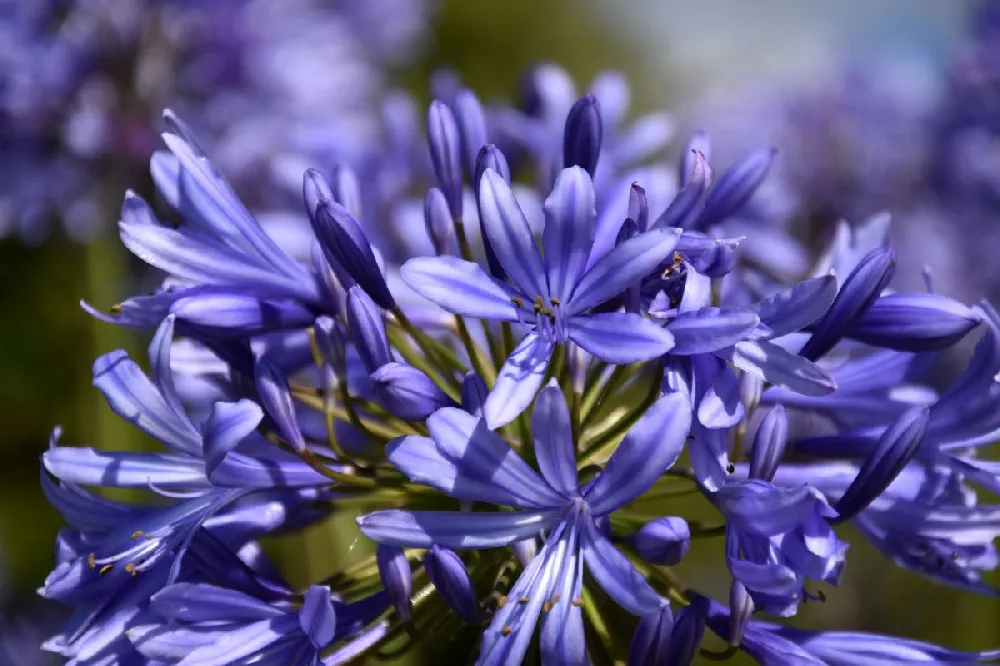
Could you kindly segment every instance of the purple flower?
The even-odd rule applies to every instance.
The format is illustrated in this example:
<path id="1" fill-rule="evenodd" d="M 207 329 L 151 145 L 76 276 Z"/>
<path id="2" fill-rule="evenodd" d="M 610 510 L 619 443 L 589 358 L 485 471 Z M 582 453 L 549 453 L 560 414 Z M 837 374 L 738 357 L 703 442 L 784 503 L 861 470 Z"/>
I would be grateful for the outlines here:
<path id="1" fill-rule="evenodd" d="M 546 224 L 542 239 L 544 255 L 540 255 L 526 220 L 507 183 L 492 170 L 487 170 L 480 185 L 481 218 L 491 245 L 511 282 L 510 286 L 486 274 L 478 265 L 451 257 L 416 258 L 406 263 L 401 271 L 404 279 L 414 290 L 449 311 L 463 316 L 522 323 L 530 330 L 504 364 L 483 410 L 490 427 L 503 426 L 523 412 L 538 391 L 556 345 L 570 340 L 604 361 L 621 364 L 656 358 L 672 348 L 672 334 L 637 314 L 615 312 L 587 313 L 612 298 L 649 273 L 671 253 L 678 235 L 669 229 L 646 233 L 618 246 L 587 269 L 594 238 L 594 195 L 592 183 L 586 172 L 577 167 L 562 172 L 546 205 Z"/>
<path id="2" fill-rule="evenodd" d="M 389 460 L 413 481 L 431 485 L 452 497 L 514 507 L 512 512 L 469 513 L 392 510 L 373 513 L 358 519 L 362 531 L 376 542 L 405 547 L 475 549 L 509 545 L 546 532 L 545 543 L 507 595 L 510 600 L 528 599 L 527 603 L 502 603 L 483 638 L 481 664 L 518 663 L 524 657 L 541 610 L 548 610 L 541 634 L 542 658 L 547 663 L 574 663 L 583 656 L 583 621 L 579 603 L 584 563 L 603 589 L 624 609 L 641 617 L 658 611 L 666 602 L 655 593 L 621 553 L 598 531 L 595 521 L 641 495 L 673 464 L 680 452 L 692 418 L 684 397 L 674 394 L 661 397 L 632 428 L 599 475 L 581 489 L 577 479 L 575 448 L 569 424 L 569 412 L 557 384 L 542 390 L 531 419 L 541 477 L 480 419 L 453 408 L 441 409 L 427 420 L 431 437 L 406 437 L 389 445 Z"/>

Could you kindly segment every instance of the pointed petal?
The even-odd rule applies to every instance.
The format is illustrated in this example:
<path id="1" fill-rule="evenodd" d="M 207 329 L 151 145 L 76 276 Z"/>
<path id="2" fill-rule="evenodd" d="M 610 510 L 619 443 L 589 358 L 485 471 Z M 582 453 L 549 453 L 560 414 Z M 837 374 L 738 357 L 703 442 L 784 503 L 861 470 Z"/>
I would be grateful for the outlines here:
<path id="1" fill-rule="evenodd" d="M 511 299 L 516 293 L 490 278 L 477 264 L 448 256 L 411 258 L 401 269 L 401 275 L 406 284 L 419 294 L 449 312 L 475 318 L 517 321 L 517 311 Z"/>
<path id="2" fill-rule="evenodd" d="M 650 319 L 638 314 L 630 313 L 599 313 L 587 315 L 578 315 L 569 320 L 567 327 L 567 334 L 570 339 L 585 350 L 600 359 L 613 364 L 624 364 L 655 359 L 672 350 L 674 343 L 674 336 L 669 331 Z"/>
<path id="3" fill-rule="evenodd" d="M 126 452 L 101 452 L 90 448 L 56 447 L 45 452 L 42 457 L 45 468 L 53 475 L 65 482 L 94 486 L 146 488 L 151 484 L 161 488 L 181 487 L 186 488 L 204 486 L 206 482 L 204 466 L 200 460 L 187 456 Z"/>
<path id="4" fill-rule="evenodd" d="M 520 458 L 500 436 L 490 430 L 483 419 L 474 417 L 456 408 L 443 408 L 427 419 L 427 426 L 439 450 L 457 466 L 462 475 L 478 481 L 490 482 L 512 495 L 520 498 L 520 503 L 540 508 L 559 506 L 565 503 L 565 499 L 551 488 L 546 481 Z"/>
<path id="5" fill-rule="evenodd" d="M 654 271 L 673 251 L 679 237 L 679 229 L 654 229 L 626 241 L 611 250 L 595 263 L 580 279 L 569 302 L 563 308 L 568 315 L 581 313 L 613 298 Z"/>
<path id="6" fill-rule="evenodd" d="M 696 479 L 700 485 L 710 492 L 714 492 L 725 485 L 728 477 L 727 468 L 729 462 L 728 449 L 727 430 L 722 428 L 712 429 L 696 425 L 693 430 L 693 438 L 688 447 L 688 452 L 692 468 Z"/>
<path id="7" fill-rule="evenodd" d="M 953 299 L 938 295 L 925 293 L 907 294 L 897 294 L 884 295 L 877 299 L 867 311 L 861 314 L 847 333 L 849 337 L 869 345 L 904 351 L 923 351 L 938 350 L 950 347 L 958 342 L 980 322 L 980 318 L 974 310 Z"/>
<path id="8" fill-rule="evenodd" d="M 260 621 L 235 630 L 224 635 L 212 644 L 200 647 L 190 652 L 177 666 L 226 666 L 236 663 L 266 663 L 266 649 L 281 640 L 289 638 L 291 632 L 298 628 L 298 624 L 294 616 L 287 616 Z"/>
<path id="9" fill-rule="evenodd" d="M 559 517 L 559 510 L 524 512 L 470 513 L 462 512 L 386 510 L 359 517 L 357 522 L 361 532 L 378 543 L 405 548 L 428 548 L 434 545 L 454 549 L 478 549 L 505 546 L 523 539 L 536 536 L 543 530 L 550 528 Z"/>
<path id="10" fill-rule="evenodd" d="M 636 498 L 647 490 L 672 466 L 681 452 L 691 427 L 692 416 L 689 401 L 681 394 L 674 393 L 662 397 L 655 402 L 625 436 L 603 470 L 591 485 L 584 496 L 594 515 L 600 516 L 611 512 Z"/>
<path id="11" fill-rule="evenodd" d="M 756 329 L 760 321 L 752 311 L 735 308 L 723 308 L 705 307 L 700 309 L 679 314 L 666 326 L 676 341 L 670 353 L 682 355 L 702 354 L 729 347 L 746 338 Z"/>
<path id="12" fill-rule="evenodd" d="M 170 364 L 170 350 L 173 339 L 175 317 L 170 315 L 165 318 L 157 329 L 148 349 L 151 367 L 151 377 L 173 413 L 186 422 L 193 431 L 194 426 L 187 415 L 176 389 Z"/>
<path id="13" fill-rule="evenodd" d="M 488 476 L 484 479 L 465 472 L 468 463 L 460 456 L 457 460 L 449 457 L 428 437 L 409 436 L 392 441 L 386 449 L 387 456 L 391 463 L 411 480 L 437 489 L 453 498 L 528 509 L 547 504 L 553 498 L 551 493 L 540 494 L 536 489 L 537 476 L 533 472 L 524 480 L 519 479 L 515 484 L 496 482 Z"/>
<path id="14" fill-rule="evenodd" d="M 569 497 L 580 495 L 576 469 L 576 450 L 573 438 L 569 411 L 562 391 L 554 378 L 539 394 L 532 415 L 532 430 L 535 440 L 535 452 L 542 475 L 555 490 Z"/>
<path id="15" fill-rule="evenodd" d="M 211 473 L 227 454 L 231 451 L 245 438 L 256 429 L 263 417 L 263 412 L 258 405 L 249 400 L 244 399 L 234 403 L 219 402 L 213 405 L 208 418 L 203 426 L 204 440 L 204 456 L 207 473 Z"/>
<path id="16" fill-rule="evenodd" d="M 531 333 L 526 336 L 513 351 L 501 369 L 494 386 L 483 406 L 483 413 L 487 423 L 492 428 L 499 428 L 517 418 L 534 399 L 542 382 L 554 349 L 554 344 L 550 341 L 541 339 L 537 334 Z"/>
<path id="17" fill-rule="evenodd" d="M 745 586 L 749 590 L 782 597 L 793 597 L 802 593 L 802 582 L 791 568 L 775 563 L 760 564 L 744 560 L 729 559 L 728 565 L 733 577 Z"/>
<path id="18" fill-rule="evenodd" d="M 95 361 L 93 368 L 94 384 L 101 392 L 113 411 L 128 422 L 175 450 L 200 457 L 201 447 L 200 438 L 188 419 L 176 414 L 154 385 L 124 351 L 120 350 L 103 355 Z"/>
<path id="19" fill-rule="evenodd" d="M 285 611 L 239 591 L 202 583 L 175 583 L 164 588 L 153 596 L 150 601 L 150 609 L 169 622 L 178 621 L 189 623 L 212 622 L 248 622 L 283 616 Z"/>
<path id="20" fill-rule="evenodd" d="M 540 638 L 540 649 L 543 663 L 558 666 L 587 666 L 588 662 L 581 604 L 582 599 L 583 565 L 578 524 L 584 520 L 590 520 L 586 515 L 577 515 L 567 529 L 562 561 L 557 566 L 557 577 L 553 582 L 550 600 L 555 600 L 544 618 Z"/>
<path id="21" fill-rule="evenodd" d="M 595 194 L 590 176 L 580 167 L 563 169 L 557 179 L 553 191 L 544 203 L 545 225 L 542 237 L 543 258 L 551 296 L 564 302 L 568 301 L 585 268 L 594 240 L 594 224 L 596 213 Z"/>
<path id="22" fill-rule="evenodd" d="M 744 417 L 745 409 L 741 399 L 739 380 L 733 370 L 718 357 L 711 355 L 697 355 L 692 357 L 692 368 L 694 372 L 697 401 L 697 417 L 699 422 L 707 428 L 723 429 L 734 426 Z"/>
<path id="23" fill-rule="evenodd" d="M 334 640 L 336 626 L 336 616 L 329 588 L 324 586 L 316 585 L 311 585 L 305 594 L 303 604 L 299 610 L 298 617 L 301 629 L 309 638 L 315 648 L 322 649 Z"/>
<path id="24" fill-rule="evenodd" d="M 642 617 L 659 611 L 666 602 L 649 585 L 645 579 L 635 568 L 597 529 L 592 520 L 584 518 L 581 531 L 583 555 L 589 572 L 605 592 L 622 608 L 635 616 Z"/>
<path id="25" fill-rule="evenodd" d="M 802 281 L 789 289 L 761 301 L 753 306 L 760 318 L 761 323 L 769 329 L 768 337 L 779 337 L 803 329 L 821 317 L 829 308 L 837 294 L 837 280 L 832 274 Z"/>
<path id="26" fill-rule="evenodd" d="M 836 383 L 823 369 L 803 357 L 791 354 L 777 345 L 762 341 L 741 341 L 732 348 L 716 353 L 740 369 L 753 374 L 767 381 L 808 396 L 822 396 L 827 395 L 836 389 Z"/>
<path id="27" fill-rule="evenodd" d="M 499 174 L 488 169 L 479 184 L 480 200 L 480 214 L 484 229 L 494 253 L 506 272 L 517 286 L 530 297 L 539 296 L 548 297 L 549 293 L 542 261 L 529 225 L 509 186 Z"/>

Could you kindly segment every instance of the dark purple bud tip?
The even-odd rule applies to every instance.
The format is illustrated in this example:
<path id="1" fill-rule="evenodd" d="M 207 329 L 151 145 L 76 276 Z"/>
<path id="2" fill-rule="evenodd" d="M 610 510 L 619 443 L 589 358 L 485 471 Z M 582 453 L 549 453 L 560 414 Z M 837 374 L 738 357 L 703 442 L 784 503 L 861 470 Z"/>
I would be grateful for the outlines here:
<path id="1" fill-rule="evenodd" d="M 674 625 L 673 614 L 669 605 L 664 605 L 659 612 L 654 613 L 644 616 L 638 624 L 629 649 L 628 666 L 652 666 L 675 663 L 667 660 L 668 648 L 673 633 Z"/>
<path id="2" fill-rule="evenodd" d="M 690 546 L 690 530 L 688 524 L 682 517 L 661 517 L 648 523 L 631 535 L 630 542 L 640 556 L 646 561 L 652 564 L 668 566 L 676 565 L 684 558 Z"/>
<path id="3" fill-rule="evenodd" d="M 386 334 L 382 312 L 376 303 L 356 284 L 348 291 L 347 304 L 347 320 L 350 337 L 367 371 L 371 373 L 393 360 Z"/>
<path id="4" fill-rule="evenodd" d="M 405 621 L 412 621 L 413 613 L 411 600 L 412 588 L 412 574 L 410 565 L 404 553 L 400 548 L 383 545 L 379 545 L 376 551 L 376 560 L 382 584 L 399 615 Z"/>
<path id="5" fill-rule="evenodd" d="M 775 404 L 768 412 L 761 421 L 754 439 L 751 454 L 750 477 L 767 481 L 772 481 L 784 453 L 788 434 L 788 419 L 784 407 L 780 404 Z"/>
<path id="6" fill-rule="evenodd" d="M 754 152 L 739 161 L 722 174 L 707 195 L 704 208 L 698 222 L 698 229 L 707 229 L 723 221 L 730 216 L 739 212 L 755 193 L 763 181 L 770 169 L 777 151 L 773 148 L 766 148 Z"/>
<path id="7" fill-rule="evenodd" d="M 878 498 L 912 459 L 921 445 L 930 420 L 930 409 L 925 406 L 917 406 L 903 413 L 880 437 L 872 454 L 866 459 L 857 476 L 834 506 L 839 515 L 834 522 L 848 521 L 862 511 Z"/>
<path id="8" fill-rule="evenodd" d="M 820 320 L 813 325 L 813 334 L 798 354 L 810 360 L 815 361 L 831 350 L 854 325 L 861 315 L 869 309 L 891 280 L 895 267 L 895 252 L 891 247 L 882 246 L 865 255 L 844 282 L 830 307 Z"/>
<path id="9" fill-rule="evenodd" d="M 212 293 L 208 292 L 180 298 L 170 307 L 170 312 L 176 316 L 178 326 L 184 333 L 204 340 L 223 340 L 242 339 L 270 332 L 298 328 L 307 325 L 314 315 L 308 308 L 294 300 L 265 300 L 242 294 Z"/>
<path id="10" fill-rule="evenodd" d="M 462 213 L 461 138 L 457 122 L 451 109 L 443 102 L 436 100 L 431 105 L 428 112 L 428 142 L 432 164 L 438 185 L 445 196 L 453 219 L 461 219 Z"/>
<path id="11" fill-rule="evenodd" d="M 953 346 L 974 328 L 982 320 L 973 309 L 951 298 L 929 293 L 891 294 L 876 299 L 868 310 L 862 313 L 846 335 L 861 342 L 878 347 L 917 352 L 942 350 Z"/>
<path id="12" fill-rule="evenodd" d="M 657 663 L 681 666 L 688 666 L 692 663 L 702 639 L 705 628 L 705 620 L 704 609 L 701 604 L 696 602 L 681 609 L 675 619 L 673 631 L 667 649 L 665 659 Z"/>
<path id="13" fill-rule="evenodd" d="M 423 421 L 440 408 L 454 405 L 451 399 L 423 372 L 406 364 L 395 362 L 389 362 L 375 370 L 370 376 L 373 390 L 379 402 L 391 413 L 407 421 Z"/>
<path id="14" fill-rule="evenodd" d="M 593 178 L 600 154 L 603 131 L 603 125 L 600 113 L 600 106 L 596 96 L 589 93 L 576 101 L 568 113 L 565 126 L 563 148 L 564 168 L 579 166 L 585 169 Z"/>
<path id="15" fill-rule="evenodd" d="M 321 200 L 312 218 L 313 230 L 331 267 L 344 287 L 348 288 L 355 282 L 363 287 L 373 300 L 385 309 L 394 309 L 395 303 L 387 285 L 371 245 L 359 224 L 343 206 L 331 200 Z"/>
<path id="16" fill-rule="evenodd" d="M 471 624 L 476 623 L 481 619 L 481 609 L 466 566 L 454 551 L 435 545 L 426 554 L 424 564 L 429 578 L 448 605 L 465 621 Z"/>
<path id="17" fill-rule="evenodd" d="M 649 207 L 645 189 L 638 182 L 632 182 L 630 190 L 630 195 L 628 213 L 628 217 L 634 221 L 639 232 L 644 232 L 648 230 L 649 220 Z"/>
<path id="18" fill-rule="evenodd" d="M 476 164 L 473 189 L 478 206 L 481 194 L 479 184 L 487 170 L 493 170 L 509 185 L 511 180 L 509 165 L 503 153 L 496 146 L 492 145 L 483 146 L 478 155 Z M 490 273 L 494 277 L 500 280 L 505 279 L 506 274 L 493 249 L 484 226 L 482 210 L 479 215 L 481 236 Z"/>

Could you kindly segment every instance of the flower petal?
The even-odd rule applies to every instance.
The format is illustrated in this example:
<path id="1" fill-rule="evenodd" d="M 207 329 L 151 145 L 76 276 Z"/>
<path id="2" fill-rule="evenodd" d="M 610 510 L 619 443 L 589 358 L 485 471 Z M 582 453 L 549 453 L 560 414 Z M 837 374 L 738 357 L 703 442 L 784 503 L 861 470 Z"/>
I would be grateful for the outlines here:
<path id="1" fill-rule="evenodd" d="M 674 344 L 674 337 L 669 331 L 648 318 L 632 313 L 599 313 L 587 315 L 578 315 L 570 319 L 567 326 L 567 333 L 570 339 L 591 354 L 609 363 L 624 364 L 655 359 L 671 350 Z"/>
<path id="2" fill-rule="evenodd" d="M 564 305 L 564 311 L 569 315 L 581 313 L 615 297 L 652 272 L 669 256 L 676 246 L 680 231 L 676 229 L 654 229 L 621 243 L 595 262 L 579 281 L 569 302 Z"/>
<path id="3" fill-rule="evenodd" d="M 732 348 L 716 353 L 740 369 L 753 374 L 767 381 L 808 396 L 824 396 L 836 390 L 836 383 L 823 369 L 803 357 L 792 354 L 775 344 L 763 340 L 739 342 Z"/>
<path id="4" fill-rule="evenodd" d="M 716 504 L 729 520 L 736 522 L 741 528 L 763 536 L 775 536 L 792 530 L 803 521 L 808 514 L 816 509 L 815 490 L 806 485 L 791 487 L 778 487 L 764 482 L 751 480 L 730 482 L 716 492 L 714 496 Z"/>
<path id="5" fill-rule="evenodd" d="M 820 318 L 829 308 L 837 294 L 837 280 L 832 274 L 802 281 L 787 290 L 765 299 L 753 306 L 761 321 L 769 330 L 769 337 L 779 337 L 802 329 Z"/>
<path id="6" fill-rule="evenodd" d="M 542 237 L 543 258 L 551 296 L 567 303 L 585 268 L 594 240 L 594 229 L 596 209 L 594 188 L 588 173 L 580 167 L 565 168 L 559 175 L 552 192 L 544 203 L 545 225 Z"/>
<path id="7" fill-rule="evenodd" d="M 462 475 L 474 480 L 491 483 L 519 499 L 515 506 L 530 506 L 538 508 L 548 508 L 565 504 L 565 499 L 551 488 L 546 481 L 520 458 L 500 436 L 490 430 L 483 419 L 472 416 L 457 408 L 443 408 L 427 419 L 427 426 L 436 445 L 443 455 L 456 465 Z"/>
<path id="8" fill-rule="evenodd" d="M 187 456 L 129 452 L 102 452 L 90 448 L 56 447 L 45 452 L 42 457 L 45 468 L 60 480 L 71 483 L 96 486 L 145 488 L 152 484 L 160 488 L 180 487 L 187 488 L 205 486 L 206 480 L 204 466 L 200 460 Z"/>
<path id="9" fill-rule="evenodd" d="M 681 452 L 691 426 L 692 416 L 689 402 L 682 394 L 674 393 L 659 398 L 630 430 L 612 455 L 604 469 L 590 486 L 584 497 L 595 516 L 609 513 L 641 495 L 672 466 Z"/>
<path id="10" fill-rule="evenodd" d="M 657 612 L 666 602 L 649 585 L 645 579 L 616 547 L 599 533 L 593 521 L 584 516 L 581 532 L 581 541 L 584 558 L 589 572 L 605 592 L 623 609 L 636 616 L 641 617 Z"/>
<path id="11" fill-rule="evenodd" d="M 751 311 L 737 308 L 723 308 L 705 307 L 700 309 L 679 314 L 667 325 L 667 329 L 674 337 L 675 343 L 670 353 L 681 355 L 689 355 L 706 353 L 729 347 L 746 338 L 757 328 L 760 321 L 757 315 Z"/>
<path id="12" fill-rule="evenodd" d="M 507 321 L 517 321 L 517 312 L 511 298 L 515 293 L 489 277 L 477 264 L 448 256 L 411 258 L 401 269 L 401 275 L 406 284 L 418 293 L 447 311 L 469 317 Z"/>
<path id="13" fill-rule="evenodd" d="M 579 486 L 576 469 L 576 450 L 573 438 L 569 412 L 562 390 L 554 378 L 541 392 L 536 401 L 532 415 L 532 431 L 534 436 L 535 452 L 539 468 L 543 476 L 556 491 L 570 497 L 579 495 Z"/>
<path id="14" fill-rule="evenodd" d="M 298 628 L 298 622 L 294 616 L 286 616 L 256 622 L 227 633 L 211 644 L 197 648 L 189 653 L 177 666 L 226 666 L 236 663 L 267 663 L 265 656 L 269 654 L 268 648 L 278 642 L 293 636 L 292 632 Z M 271 654 L 272 658 L 279 655 Z"/>
<path id="15" fill-rule="evenodd" d="M 554 347 L 553 342 L 541 338 L 532 332 L 524 337 L 501 368 L 493 388 L 483 406 L 483 413 L 490 428 L 497 428 L 507 424 L 523 413 L 535 397 L 547 371 Z"/>
<path id="16" fill-rule="evenodd" d="M 256 429 L 263 417 L 263 412 L 259 406 L 246 398 L 234 403 L 219 402 L 213 405 L 207 420 L 203 426 L 204 440 L 204 458 L 206 462 L 206 469 L 210 474 L 227 454 L 231 451 L 245 438 Z"/>
<path id="17" fill-rule="evenodd" d="M 261 620 L 284 615 L 284 611 L 256 598 L 239 591 L 202 583 L 175 583 L 164 588 L 153 596 L 150 601 L 150 609 L 169 622 L 179 621 L 189 623 L 212 622 L 245 622 Z"/>
<path id="18" fill-rule="evenodd" d="M 543 263 L 528 223 L 509 186 L 499 174 L 488 168 L 479 184 L 479 202 L 481 221 L 494 253 L 508 275 L 519 288 L 529 297 L 542 296 L 547 300 L 549 293 Z"/>
<path id="19" fill-rule="evenodd" d="M 549 529 L 559 517 L 559 510 L 477 513 L 436 511 L 383 510 L 359 517 L 357 521 L 360 530 L 371 539 L 381 544 L 406 548 L 428 548 L 434 545 L 458 550 L 490 548 L 508 545 L 517 541 L 538 535 L 542 530 Z"/>

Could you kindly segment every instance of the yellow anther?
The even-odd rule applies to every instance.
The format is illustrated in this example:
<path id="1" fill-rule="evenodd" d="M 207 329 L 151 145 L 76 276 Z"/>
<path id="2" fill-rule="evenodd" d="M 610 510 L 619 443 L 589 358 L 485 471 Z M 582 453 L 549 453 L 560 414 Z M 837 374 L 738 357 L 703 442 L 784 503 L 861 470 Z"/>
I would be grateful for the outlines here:
<path id="1" fill-rule="evenodd" d="M 508 625 L 505 625 L 501 630 L 501 635 L 506 637 L 512 633 L 512 627 Z"/>
<path id="2" fill-rule="evenodd" d="M 135 563 L 131 563 L 126 564 L 124 568 L 126 572 L 130 573 L 133 576 L 137 575 L 138 571 L 136 569 Z"/>
<path id="3" fill-rule="evenodd" d="M 500 596 L 498 600 L 498 602 L 497 607 L 501 609 L 505 606 L 507 601 L 507 597 L 505 596 Z"/>
<path id="4" fill-rule="evenodd" d="M 90 568 L 92 569 L 96 568 L 96 554 L 91 552 L 88 556 L 87 561 Z"/>
<path id="5" fill-rule="evenodd" d="M 550 297 L 550 301 L 553 306 L 560 306 L 561 304 L 561 300 L 555 297 Z"/>
<path id="6" fill-rule="evenodd" d="M 121 312 L 122 308 L 120 304 L 116 304 L 112 306 L 111 305 L 110 311 L 115 314 L 117 314 Z"/>
<path id="7" fill-rule="evenodd" d="M 579 598 L 577 599 L 572 600 L 571 604 L 576 607 L 581 607 L 585 604 L 582 598 Z"/>
<path id="8" fill-rule="evenodd" d="M 137 530 L 131 535 L 131 539 L 135 540 L 144 535 L 144 532 L 141 530 Z"/>
<path id="9" fill-rule="evenodd" d="M 524 300 L 519 297 L 510 297 L 510 301 L 520 308 L 524 308 L 525 306 Z"/>
<path id="10" fill-rule="evenodd" d="M 110 564 L 105 564 L 107 565 L 102 566 L 99 571 L 99 575 L 104 575 L 114 567 Z"/>
<path id="11" fill-rule="evenodd" d="M 526 604 L 530 602 L 530 597 L 526 596 L 522 596 L 524 597 L 519 598 L 518 602 L 522 604 Z"/>

